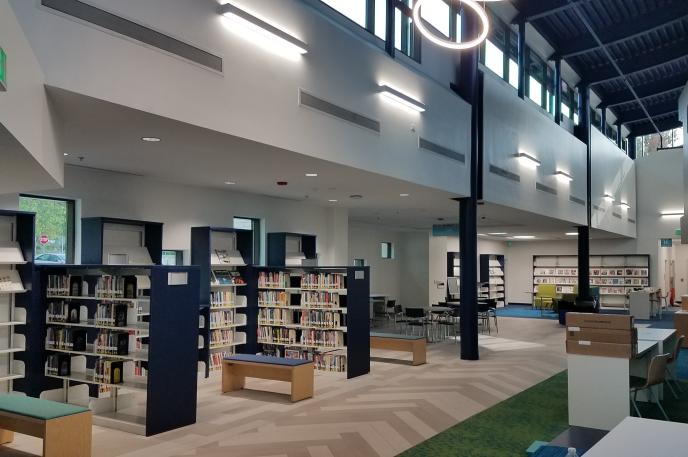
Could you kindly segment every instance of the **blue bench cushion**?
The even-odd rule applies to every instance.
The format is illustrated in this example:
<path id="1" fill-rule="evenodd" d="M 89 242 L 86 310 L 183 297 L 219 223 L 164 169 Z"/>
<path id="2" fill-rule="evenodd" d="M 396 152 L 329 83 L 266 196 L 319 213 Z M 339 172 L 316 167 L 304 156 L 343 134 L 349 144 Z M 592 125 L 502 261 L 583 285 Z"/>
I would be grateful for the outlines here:
<path id="1" fill-rule="evenodd" d="M 545 445 L 538 449 L 532 457 L 566 457 L 568 452 L 568 448 L 556 446 L 549 445 Z M 582 450 L 578 449 L 577 451 L 578 455 L 583 455 Z"/>
<path id="2" fill-rule="evenodd" d="M 371 332 L 370 335 L 371 337 L 384 338 L 396 339 L 413 340 L 418 340 L 425 339 L 425 336 L 409 335 L 400 334 L 384 333 Z"/>
<path id="3" fill-rule="evenodd" d="M 247 354 L 237 354 L 235 355 L 225 357 L 224 360 L 231 361 L 236 361 L 257 363 L 278 365 L 285 366 L 297 366 L 314 363 L 313 361 L 302 359 L 283 358 L 270 356 Z"/>
<path id="4" fill-rule="evenodd" d="M 4 394 L 0 396 L 0 411 L 11 413 L 43 420 L 48 420 L 89 411 L 89 408 L 62 403 L 14 394 Z"/>

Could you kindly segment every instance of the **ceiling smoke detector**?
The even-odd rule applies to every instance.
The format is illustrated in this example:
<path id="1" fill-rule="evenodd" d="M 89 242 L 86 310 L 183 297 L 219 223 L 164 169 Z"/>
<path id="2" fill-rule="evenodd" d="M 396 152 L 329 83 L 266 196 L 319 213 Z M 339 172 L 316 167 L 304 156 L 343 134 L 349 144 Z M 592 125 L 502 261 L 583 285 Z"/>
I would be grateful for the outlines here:
<path id="1" fill-rule="evenodd" d="M 288 182 L 286 181 L 278 181 L 275 183 L 279 186 L 287 186 L 288 184 Z"/>
<path id="2" fill-rule="evenodd" d="M 353 194 L 348 197 L 351 199 L 362 199 L 363 197 L 362 195 L 358 194 Z"/>

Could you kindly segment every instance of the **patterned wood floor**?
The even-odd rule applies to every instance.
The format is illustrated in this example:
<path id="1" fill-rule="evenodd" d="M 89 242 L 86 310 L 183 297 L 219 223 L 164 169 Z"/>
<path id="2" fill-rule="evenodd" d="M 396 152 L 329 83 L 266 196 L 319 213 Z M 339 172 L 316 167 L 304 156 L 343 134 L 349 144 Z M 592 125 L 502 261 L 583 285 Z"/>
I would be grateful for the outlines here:
<path id="1" fill-rule="evenodd" d="M 247 380 L 247 390 L 225 395 L 219 394 L 219 376 L 204 381 L 199 389 L 198 424 L 154 437 L 146 438 L 94 426 L 93 457 L 165 457 L 188 456 L 221 457 L 273 457 L 392 456 L 477 413 L 549 377 L 565 368 L 563 332 L 554 321 L 504 318 L 500 320 L 500 335 L 480 337 L 481 360 L 476 362 L 460 361 L 456 341 L 429 345 L 428 365 L 415 367 L 400 363 L 373 361 L 370 375 L 347 381 L 340 375 L 320 374 L 316 376 L 316 395 L 314 399 L 291 404 L 283 394 L 289 390 L 285 383 L 255 380 Z M 25 457 L 28 452 L 40 455 L 41 441 L 18 435 L 12 449 L 0 448 L 0 455 Z M 373 357 L 408 357 L 404 354 L 374 350 Z"/>

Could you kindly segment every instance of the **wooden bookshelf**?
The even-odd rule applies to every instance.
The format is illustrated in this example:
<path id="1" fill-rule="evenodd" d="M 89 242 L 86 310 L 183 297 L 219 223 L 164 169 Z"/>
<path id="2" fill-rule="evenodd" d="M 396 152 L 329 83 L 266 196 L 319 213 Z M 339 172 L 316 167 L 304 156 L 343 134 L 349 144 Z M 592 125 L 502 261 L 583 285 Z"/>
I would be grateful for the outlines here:
<path id="1" fill-rule="evenodd" d="M 616 255 L 598 255 L 590 256 L 590 285 L 599 288 L 601 305 L 607 307 L 624 307 L 627 293 L 634 289 L 649 287 L 651 283 L 650 278 L 650 256 L 642 254 L 618 254 Z M 533 291 L 536 292 L 537 284 L 552 284 L 556 286 L 557 293 L 573 293 L 578 285 L 578 277 L 577 256 L 571 255 L 542 255 L 533 257 Z"/>
<path id="2" fill-rule="evenodd" d="M 317 370 L 342 373 L 351 378 L 368 373 L 370 356 L 368 315 L 369 311 L 369 267 L 256 267 L 256 293 L 249 305 L 257 326 L 258 348 L 261 353 L 283 357 L 302 358 L 313 360 Z"/>
<path id="3" fill-rule="evenodd" d="M 32 332 L 37 334 L 40 346 L 31 352 L 40 353 L 41 367 L 29 380 L 33 395 L 88 407 L 94 412 L 93 424 L 148 436 L 196 423 L 198 311 L 199 267 L 111 265 L 46 265 L 36 268 L 36 276 L 40 285 L 40 297 L 33 313 Z"/>
<path id="4" fill-rule="evenodd" d="M 31 304 L 32 276 L 34 252 L 34 231 L 35 217 L 34 213 L 0 210 L 0 389 L 5 392 L 24 391 L 26 383 L 27 365 L 26 349 L 27 345 L 27 310 Z"/>
<path id="5" fill-rule="evenodd" d="M 220 371 L 223 357 L 250 349 L 255 354 L 255 331 L 248 331 L 249 323 L 246 312 L 248 305 L 247 294 L 251 293 L 254 284 L 249 285 L 252 273 L 249 267 L 253 262 L 253 234 L 251 230 L 217 227 L 193 227 L 191 231 L 191 263 L 200 267 L 199 323 L 199 356 L 200 370 L 204 371 L 206 378 L 211 372 Z"/>

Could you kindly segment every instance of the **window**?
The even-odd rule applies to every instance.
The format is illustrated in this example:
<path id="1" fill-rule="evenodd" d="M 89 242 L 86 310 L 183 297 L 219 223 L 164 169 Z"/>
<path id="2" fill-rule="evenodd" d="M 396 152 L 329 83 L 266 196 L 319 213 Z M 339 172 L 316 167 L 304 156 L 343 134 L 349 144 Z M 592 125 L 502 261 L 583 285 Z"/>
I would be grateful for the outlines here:
<path id="1" fill-rule="evenodd" d="M 261 223 L 260 219 L 240 217 L 233 217 L 233 228 L 247 230 L 251 230 L 253 235 L 253 264 L 257 265 L 262 264 L 262 245 Z"/>
<path id="2" fill-rule="evenodd" d="M 684 139 L 682 126 L 674 129 L 668 130 L 661 133 L 661 137 L 657 133 L 636 137 L 636 156 L 645 156 L 655 152 L 662 148 L 669 148 L 682 147 L 684 144 Z"/>
<path id="3" fill-rule="evenodd" d="M 504 53 L 495 45 L 489 40 L 486 40 L 485 49 L 485 63 L 486 67 L 502 78 L 504 77 Z"/>
<path id="4" fill-rule="evenodd" d="M 356 267 L 364 267 L 365 265 L 365 259 L 353 259 L 353 265 Z"/>
<path id="5" fill-rule="evenodd" d="M 381 245 L 381 257 L 384 259 L 393 259 L 394 257 L 394 251 L 393 244 L 390 242 L 382 242 Z"/>
<path id="6" fill-rule="evenodd" d="M 320 0 L 324 3 L 328 5 L 364 28 L 366 27 L 366 0 Z"/>
<path id="7" fill-rule="evenodd" d="M 162 265 L 173 266 L 178 266 L 183 265 L 183 250 L 162 250 L 162 257 L 161 261 Z"/>
<path id="8" fill-rule="evenodd" d="M 518 77 L 518 71 L 519 67 L 517 62 L 513 59 L 509 59 L 509 84 L 513 86 L 514 88 L 518 89 L 518 82 L 519 84 Z"/>
<path id="9" fill-rule="evenodd" d="M 74 226 L 75 222 L 74 201 L 70 200 L 47 197 L 20 195 L 19 200 L 19 208 L 24 211 L 36 212 L 35 247 L 35 263 L 63 264 L 74 262 Z"/>
<path id="10" fill-rule="evenodd" d="M 546 110 L 547 105 L 545 99 L 544 87 L 547 80 L 548 68 L 544 61 L 536 54 L 532 50 L 528 49 L 527 52 L 527 58 L 528 64 L 527 69 L 529 78 L 528 79 L 528 97 L 538 105 Z"/>
<path id="11" fill-rule="evenodd" d="M 529 98 L 533 101 L 540 106 L 543 106 L 542 87 L 539 81 L 532 76 L 530 76 L 529 81 L 530 86 L 529 89 Z"/>
<path id="12" fill-rule="evenodd" d="M 443 0 L 427 0 L 420 10 L 421 17 L 437 30 L 440 33 L 446 37 L 450 37 L 450 6 Z"/>
<path id="13" fill-rule="evenodd" d="M 374 34 L 383 40 L 386 40 L 387 14 L 387 0 L 375 0 L 374 21 Z"/>

